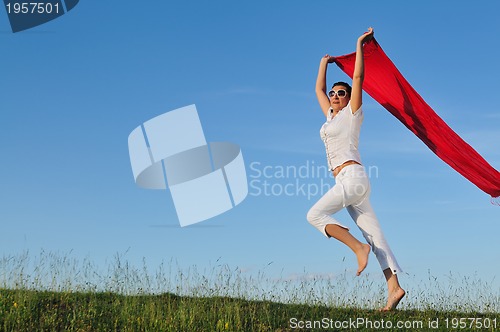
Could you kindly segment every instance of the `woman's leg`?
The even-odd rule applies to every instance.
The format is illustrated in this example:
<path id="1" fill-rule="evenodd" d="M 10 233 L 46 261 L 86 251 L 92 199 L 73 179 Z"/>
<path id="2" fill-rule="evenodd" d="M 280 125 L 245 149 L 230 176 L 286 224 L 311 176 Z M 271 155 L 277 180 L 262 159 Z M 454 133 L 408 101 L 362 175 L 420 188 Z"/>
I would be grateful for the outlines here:
<path id="1" fill-rule="evenodd" d="M 385 307 L 380 310 L 383 311 L 389 311 L 395 309 L 401 300 L 405 295 L 405 291 L 401 287 L 397 275 L 392 273 L 391 269 L 388 268 L 383 271 L 387 282 L 388 290 L 388 298 L 387 303 Z"/>
<path id="2" fill-rule="evenodd" d="M 387 281 L 389 295 L 387 305 L 382 310 L 386 311 L 394 309 L 405 295 L 405 291 L 400 287 L 397 275 L 401 270 L 385 238 L 369 200 L 370 186 L 368 178 L 362 166 L 347 166 L 342 175 L 338 175 L 336 179 L 336 185 L 319 200 L 309 211 L 307 217 L 308 221 L 326 236 L 336 238 L 354 251 L 358 259 L 358 275 L 366 267 L 370 246 L 362 243 L 353 236 L 347 227 L 329 216 L 347 206 L 348 211 L 374 252 L 381 266 Z"/>
<path id="3" fill-rule="evenodd" d="M 405 292 L 400 286 L 397 274 L 401 270 L 381 230 L 380 225 L 371 207 L 368 197 L 360 205 L 348 207 L 348 210 L 370 245 L 376 256 L 382 269 L 387 282 L 388 295 L 387 304 L 381 311 L 387 311 L 395 309 L 401 300 L 405 296 Z"/>
<path id="4" fill-rule="evenodd" d="M 346 229 L 340 226 L 333 224 L 328 224 L 325 228 L 326 233 L 330 236 L 334 238 L 347 245 L 356 255 L 358 263 L 358 269 L 356 274 L 358 277 L 366 267 L 368 262 L 368 258 L 370 251 L 370 247 L 367 243 L 362 243 L 358 240 Z"/>
<path id="5" fill-rule="evenodd" d="M 370 244 L 375 255 L 383 271 L 388 268 L 389 268 L 392 273 L 396 274 L 402 271 L 383 233 L 378 220 L 371 206 L 368 195 L 357 205 L 352 205 L 347 208 L 349 213 L 361 231 L 366 241 Z"/>
<path id="6" fill-rule="evenodd" d="M 369 182 L 360 178 L 348 180 L 352 184 L 347 188 L 356 188 L 355 183 L 358 182 L 358 192 L 362 192 L 362 186 L 367 188 L 364 196 L 357 203 L 350 205 L 347 209 L 349 213 L 361 231 L 366 240 L 372 247 L 372 249 L 377 258 L 382 269 L 387 282 L 388 292 L 388 298 L 386 306 L 381 310 L 386 311 L 394 309 L 405 295 L 405 291 L 401 287 L 397 275 L 401 270 L 392 251 L 389 246 L 382 231 L 381 227 L 371 205 L 369 198 L 370 193 Z"/>
<path id="7" fill-rule="evenodd" d="M 333 214 L 339 211 L 352 201 L 358 199 L 348 194 L 343 185 L 340 177 L 338 175 L 335 186 L 330 189 L 309 211 L 307 215 L 307 220 L 315 227 L 327 237 L 332 237 L 347 245 L 356 255 L 358 263 L 357 276 L 365 269 L 368 262 L 368 258 L 370 250 L 370 246 L 365 243 L 362 243 L 358 240 L 349 232 L 349 228 L 343 225 L 331 216 Z"/>
<path id="8" fill-rule="evenodd" d="M 344 189 L 342 185 L 337 182 L 333 187 L 318 200 L 311 208 L 308 212 L 306 217 L 309 223 L 319 230 L 324 235 L 328 238 L 332 236 L 326 233 L 326 226 L 331 225 L 336 225 L 348 231 L 348 227 L 343 225 L 331 216 L 333 214 L 339 211 L 345 207 L 344 198 Z"/>

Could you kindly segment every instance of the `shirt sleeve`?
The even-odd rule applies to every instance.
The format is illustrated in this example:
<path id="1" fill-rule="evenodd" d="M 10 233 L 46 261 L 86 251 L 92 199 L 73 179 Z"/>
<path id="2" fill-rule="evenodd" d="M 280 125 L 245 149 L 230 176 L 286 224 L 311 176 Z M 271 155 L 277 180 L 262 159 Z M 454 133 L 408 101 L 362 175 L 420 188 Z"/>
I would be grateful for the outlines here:
<path id="1" fill-rule="evenodd" d="M 354 114 L 352 111 L 350 101 L 346 107 L 346 111 L 347 109 L 353 116 L 357 117 L 361 116 L 363 112 L 362 108 L 362 104 L 359 108 Z"/>

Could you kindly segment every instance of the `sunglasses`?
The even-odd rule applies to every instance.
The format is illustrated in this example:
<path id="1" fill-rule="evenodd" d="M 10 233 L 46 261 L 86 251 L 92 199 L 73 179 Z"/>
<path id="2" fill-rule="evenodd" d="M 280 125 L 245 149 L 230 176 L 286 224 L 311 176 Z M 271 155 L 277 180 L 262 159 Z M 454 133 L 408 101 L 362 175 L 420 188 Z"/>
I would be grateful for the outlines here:
<path id="1" fill-rule="evenodd" d="M 347 91 L 342 89 L 336 90 L 338 91 L 331 90 L 328 92 L 328 96 L 331 98 L 335 96 L 336 94 L 339 98 L 343 98 L 346 97 L 347 93 Z"/>

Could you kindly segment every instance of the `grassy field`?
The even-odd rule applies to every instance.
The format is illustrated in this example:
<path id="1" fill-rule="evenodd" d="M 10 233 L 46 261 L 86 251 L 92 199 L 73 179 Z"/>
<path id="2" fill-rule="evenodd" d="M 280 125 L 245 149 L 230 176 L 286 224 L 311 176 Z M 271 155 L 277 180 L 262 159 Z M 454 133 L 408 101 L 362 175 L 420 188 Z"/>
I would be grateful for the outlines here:
<path id="1" fill-rule="evenodd" d="M 474 331 L 500 331 L 500 291 L 474 277 L 446 277 L 446 283 L 431 275 L 419 286 L 408 289 L 407 297 L 398 311 L 383 314 L 375 309 L 383 306 L 385 294 L 384 284 L 367 276 L 355 278 L 349 273 L 333 276 L 267 279 L 263 272 L 253 276 L 244 275 L 239 269 L 220 264 L 208 270 L 198 271 L 194 268 L 183 270 L 173 267 L 172 262 L 153 272 L 148 270 L 145 263 L 139 268 L 133 267 L 117 255 L 106 271 L 100 271 L 91 262 L 74 260 L 65 255 L 43 253 L 33 260 L 28 253 L 13 257 L 4 257 L 0 262 L 0 331 L 297 331 Z"/>
<path id="2" fill-rule="evenodd" d="M 156 295 L 121 295 L 110 293 L 80 293 L 21 290 L 0 290 L 0 327 L 2 331 L 291 331 L 295 330 L 390 331 L 410 330 L 419 331 L 431 330 L 436 331 L 467 330 L 496 331 L 500 330 L 500 314 L 445 312 L 430 310 L 405 310 L 386 313 L 363 309 L 330 307 L 321 305 L 283 304 L 266 301 L 252 301 L 224 297 L 198 298 L 168 294 Z"/>

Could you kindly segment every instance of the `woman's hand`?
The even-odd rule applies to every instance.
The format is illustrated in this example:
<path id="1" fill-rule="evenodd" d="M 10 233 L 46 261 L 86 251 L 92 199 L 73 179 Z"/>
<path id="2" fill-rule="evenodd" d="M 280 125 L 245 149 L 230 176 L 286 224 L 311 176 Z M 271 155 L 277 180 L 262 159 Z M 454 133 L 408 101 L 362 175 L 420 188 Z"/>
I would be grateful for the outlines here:
<path id="1" fill-rule="evenodd" d="M 367 32 L 366 32 L 358 38 L 358 42 L 359 42 L 363 44 L 368 41 L 372 39 L 373 39 L 374 35 L 374 31 L 372 27 L 369 27 Z"/>
<path id="2" fill-rule="evenodd" d="M 335 57 L 333 56 L 331 56 L 327 54 L 320 60 L 323 62 L 329 63 L 333 63 L 335 59 Z"/>

